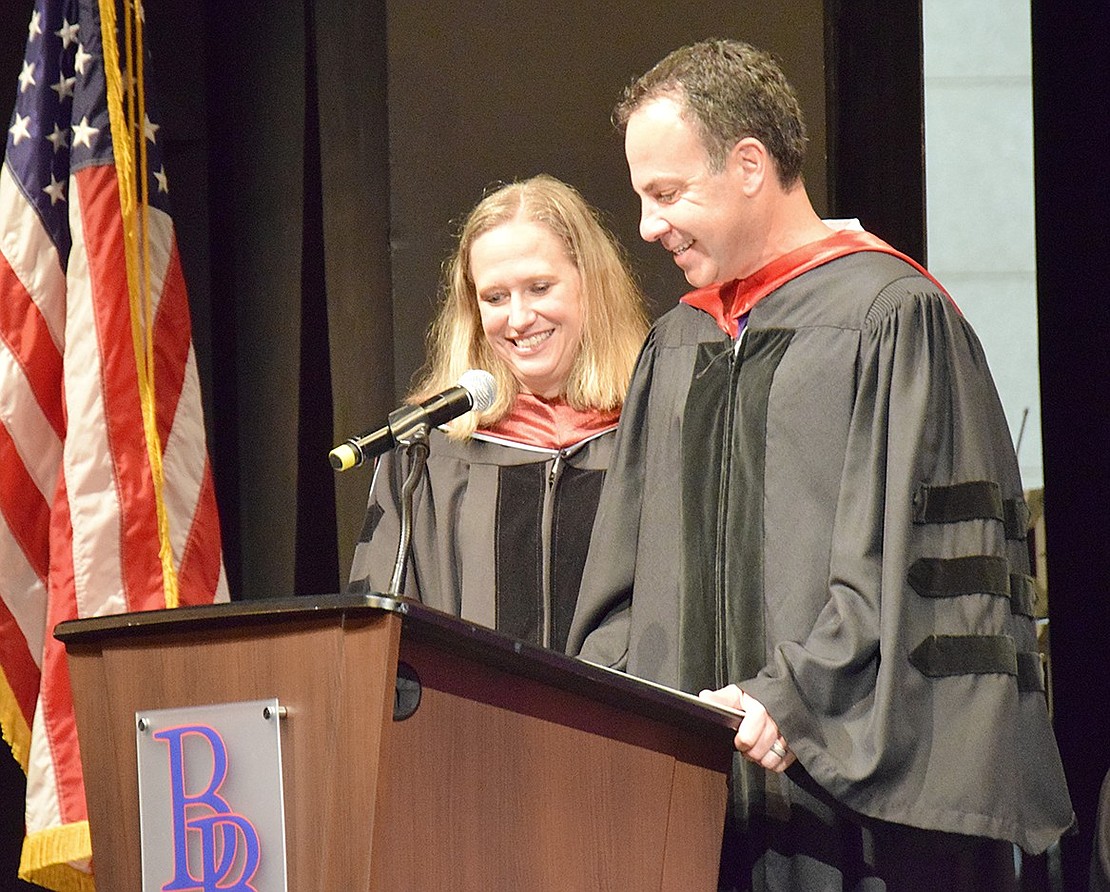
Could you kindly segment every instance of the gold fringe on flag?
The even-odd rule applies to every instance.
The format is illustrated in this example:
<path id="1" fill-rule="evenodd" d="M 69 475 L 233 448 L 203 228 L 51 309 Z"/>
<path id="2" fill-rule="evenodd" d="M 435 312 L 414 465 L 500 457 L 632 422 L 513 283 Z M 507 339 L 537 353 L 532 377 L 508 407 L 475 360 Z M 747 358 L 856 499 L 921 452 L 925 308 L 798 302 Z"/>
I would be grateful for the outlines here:
<path id="1" fill-rule="evenodd" d="M 31 731 L 18 704 L 16 697 L 4 672 L 0 670 L 0 732 L 11 749 L 12 754 L 23 770 L 25 775 L 27 772 L 30 749 Z"/>
<path id="2" fill-rule="evenodd" d="M 68 863 L 74 852 L 91 852 L 90 830 L 88 821 L 79 821 L 28 835 L 24 840 L 19 869 L 19 876 L 55 892 L 96 892 L 95 880 L 91 874 Z"/>
<path id="3" fill-rule="evenodd" d="M 164 483 L 161 443 L 157 428 L 155 380 L 153 300 L 151 282 L 149 232 L 149 190 L 145 133 L 145 95 L 143 70 L 142 11 L 133 0 L 124 1 L 124 63 L 121 67 L 117 34 L 116 0 L 99 0 L 107 98 L 124 230 L 132 331 L 145 436 L 154 489 L 166 608 L 179 605 L 177 576 L 169 533 L 169 523 L 163 495 Z M 127 78 L 128 90 L 124 89 L 123 76 Z"/>

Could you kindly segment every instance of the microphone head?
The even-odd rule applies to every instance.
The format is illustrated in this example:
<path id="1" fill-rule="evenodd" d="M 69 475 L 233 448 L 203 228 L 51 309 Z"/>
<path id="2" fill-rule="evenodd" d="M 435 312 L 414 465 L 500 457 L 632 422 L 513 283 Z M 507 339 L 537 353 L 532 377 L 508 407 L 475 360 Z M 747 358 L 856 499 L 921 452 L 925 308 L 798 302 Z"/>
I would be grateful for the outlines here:
<path id="1" fill-rule="evenodd" d="M 484 411 L 491 407 L 497 395 L 497 386 L 493 375 L 484 369 L 469 369 L 460 376 L 458 385 L 466 390 L 471 396 L 473 411 L 478 412 Z"/>
<path id="2" fill-rule="evenodd" d="M 338 471 L 347 470 L 362 464 L 363 456 L 362 450 L 348 441 L 332 449 L 329 453 L 329 460 L 333 468 Z"/>

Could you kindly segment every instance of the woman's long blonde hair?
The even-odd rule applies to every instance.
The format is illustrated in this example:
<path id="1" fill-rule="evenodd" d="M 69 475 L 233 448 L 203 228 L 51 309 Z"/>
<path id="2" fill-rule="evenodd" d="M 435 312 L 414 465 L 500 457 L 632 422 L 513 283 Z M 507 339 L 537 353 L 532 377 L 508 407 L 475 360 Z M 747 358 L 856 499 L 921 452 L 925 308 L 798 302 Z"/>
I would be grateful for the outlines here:
<path id="1" fill-rule="evenodd" d="M 460 229 L 456 250 L 443 266 L 441 301 L 427 337 L 427 360 L 409 400 L 417 403 L 457 383 L 464 370 L 477 367 L 491 372 L 497 383 L 497 397 L 493 405 L 479 416 L 471 411 L 450 424 L 449 434 L 461 440 L 479 428 L 494 424 L 509 412 L 520 390 L 509 366 L 494 353 L 484 334 L 470 263 L 471 248 L 478 237 L 504 224 L 520 219 L 546 226 L 560 239 L 581 277 L 582 338 L 562 396 L 574 409 L 609 411 L 622 405 L 635 361 L 647 331 L 648 321 L 643 296 L 631 276 L 622 248 L 601 223 L 596 213 L 574 188 L 550 176 L 542 175 L 502 186 L 487 194 L 470 213 Z"/>

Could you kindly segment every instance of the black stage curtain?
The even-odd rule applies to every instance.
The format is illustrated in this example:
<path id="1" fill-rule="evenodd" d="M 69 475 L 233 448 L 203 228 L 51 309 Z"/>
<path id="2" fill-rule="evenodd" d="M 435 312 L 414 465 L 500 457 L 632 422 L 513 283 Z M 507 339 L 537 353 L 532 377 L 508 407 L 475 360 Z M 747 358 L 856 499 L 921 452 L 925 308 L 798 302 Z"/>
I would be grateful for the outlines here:
<path id="1" fill-rule="evenodd" d="M 1098 88 L 1110 81 L 1110 6 L 1102 0 L 1032 0 L 1034 154 L 1039 338 L 1045 484 L 1045 510 L 1055 728 L 1078 821 L 1078 833 L 1062 843 L 1063 890 L 1086 890 L 1101 782 L 1110 769 L 1110 752 L 1101 712 L 1110 701 L 1110 674 L 1106 659 L 1110 613 L 1110 442 L 1105 390 L 1110 379 L 1107 342 L 1110 320 L 1105 284 L 1110 278 L 1110 252 L 1106 216 L 1110 201 L 1110 181 L 1106 174 L 1107 147 L 1110 143 L 1110 109 Z"/>

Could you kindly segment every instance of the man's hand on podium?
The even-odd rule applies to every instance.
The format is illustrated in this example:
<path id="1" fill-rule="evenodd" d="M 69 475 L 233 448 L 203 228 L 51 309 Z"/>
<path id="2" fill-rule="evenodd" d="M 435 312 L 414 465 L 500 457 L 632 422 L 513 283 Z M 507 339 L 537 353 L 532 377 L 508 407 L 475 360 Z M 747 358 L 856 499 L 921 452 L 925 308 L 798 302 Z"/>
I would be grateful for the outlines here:
<path id="1" fill-rule="evenodd" d="M 741 711 L 745 714 L 735 737 L 735 747 L 747 759 L 771 771 L 782 773 L 797 759 L 778 730 L 777 724 L 759 701 L 747 694 L 733 683 L 716 691 L 702 690 L 699 696 L 706 701 Z"/>

